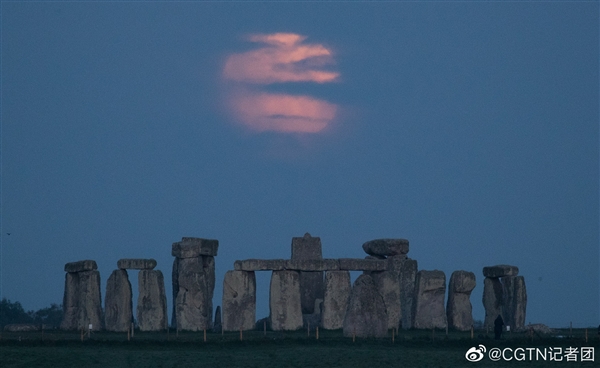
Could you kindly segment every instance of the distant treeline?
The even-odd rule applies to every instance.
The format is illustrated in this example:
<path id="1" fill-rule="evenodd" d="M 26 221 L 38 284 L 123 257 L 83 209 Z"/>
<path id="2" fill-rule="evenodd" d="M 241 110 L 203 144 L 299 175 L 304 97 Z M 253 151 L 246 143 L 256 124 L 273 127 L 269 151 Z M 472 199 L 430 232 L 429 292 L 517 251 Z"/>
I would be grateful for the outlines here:
<path id="1" fill-rule="evenodd" d="M 54 327 L 58 327 L 60 324 L 63 316 L 62 305 L 52 304 L 48 307 L 40 309 L 36 311 L 25 311 L 22 305 L 18 302 L 12 302 L 4 297 L 0 303 L 0 329 L 3 329 L 5 325 L 12 324 L 34 324 L 45 325 Z"/>

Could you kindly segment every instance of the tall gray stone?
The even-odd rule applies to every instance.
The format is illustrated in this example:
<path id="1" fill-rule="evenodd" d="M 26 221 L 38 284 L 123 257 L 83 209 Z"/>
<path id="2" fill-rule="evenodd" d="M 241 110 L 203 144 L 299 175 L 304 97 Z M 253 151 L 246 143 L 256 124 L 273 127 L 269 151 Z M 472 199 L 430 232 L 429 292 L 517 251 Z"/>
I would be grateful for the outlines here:
<path id="1" fill-rule="evenodd" d="M 301 304 L 300 283 L 299 271 L 273 271 L 270 284 L 270 324 L 273 331 L 294 330 L 301 328 L 303 324 Z"/>
<path id="2" fill-rule="evenodd" d="M 407 258 L 402 263 L 399 275 L 400 279 L 400 293 L 401 315 L 401 324 L 403 329 L 411 329 L 413 326 L 413 307 L 415 296 L 415 290 L 416 278 L 418 267 L 417 261 L 409 258 Z"/>
<path id="3" fill-rule="evenodd" d="M 113 271 L 107 281 L 105 300 L 105 328 L 107 331 L 120 332 L 126 332 L 130 327 L 133 320 L 132 301 L 132 290 L 127 271 L 123 269 L 119 269 Z"/>
<path id="4" fill-rule="evenodd" d="M 141 331 L 160 331 L 168 329 L 167 303 L 164 282 L 164 278 L 162 272 L 158 270 L 143 269 L 139 271 L 138 278 L 139 293 L 137 307 L 137 320 L 138 326 Z"/>
<path id="5" fill-rule="evenodd" d="M 372 271 L 371 276 L 377 287 L 379 293 L 383 298 L 387 314 L 387 329 L 398 329 L 401 319 L 400 279 L 399 273 L 394 270 L 389 271 L 373 272 Z"/>
<path id="6" fill-rule="evenodd" d="M 446 281 L 445 275 L 443 271 L 436 270 L 432 271 L 426 271 L 422 270 L 417 272 L 416 283 L 415 298 L 413 306 L 413 327 L 419 329 L 445 328 L 447 325 L 447 318 L 444 303 L 445 299 Z"/>
<path id="7" fill-rule="evenodd" d="M 212 327 L 212 300 L 214 291 L 215 279 L 215 274 L 214 257 L 210 256 L 200 256 L 191 258 L 176 258 L 173 270 L 173 278 L 175 318 L 175 324 L 179 330 L 201 331 Z"/>
<path id="8" fill-rule="evenodd" d="M 332 330 L 342 328 L 351 291 L 351 280 L 349 271 L 327 271 L 325 275 L 325 289 L 324 298 L 322 306 L 321 325 L 323 328 Z"/>
<path id="9" fill-rule="evenodd" d="M 67 330 L 80 329 L 88 329 L 89 324 L 92 324 L 92 330 L 97 331 L 103 328 L 101 299 L 100 282 L 100 275 L 98 271 L 94 270 L 86 270 L 88 271 L 72 272 L 67 273 L 65 281 L 65 292 L 63 300 L 63 320 L 61 324 L 61 329 Z M 77 262 L 65 265 L 65 269 L 76 269 L 69 266 Z M 94 261 L 81 261 L 85 264 L 91 262 L 95 265 Z M 83 269 L 91 268 L 86 266 Z"/>
<path id="10" fill-rule="evenodd" d="M 347 309 L 343 324 L 343 332 L 344 336 L 349 337 L 353 336 L 360 337 L 385 337 L 387 333 L 388 318 L 383 297 L 379 294 L 378 289 L 371 276 L 362 274 L 358 277 L 353 286 L 349 300 Z"/>
<path id="11" fill-rule="evenodd" d="M 475 274 L 467 271 L 454 271 L 451 276 L 448 289 L 448 299 L 446 311 L 447 313 L 448 326 L 451 328 L 462 331 L 470 330 L 473 324 L 472 309 L 472 305 L 470 301 L 470 295 L 476 284 Z"/>
<path id="12" fill-rule="evenodd" d="M 500 279 L 487 277 L 484 280 L 483 299 L 483 303 L 485 311 L 485 318 L 484 325 L 488 328 L 494 328 L 494 321 L 498 315 L 503 315 L 503 288 Z"/>
<path id="13" fill-rule="evenodd" d="M 63 299 L 63 318 L 60 327 L 63 330 L 73 330 L 78 329 L 79 324 L 78 323 L 79 295 L 78 291 L 79 285 L 79 279 L 78 275 L 75 271 L 74 273 L 66 273 L 65 278 L 65 287 Z"/>
<path id="14" fill-rule="evenodd" d="M 506 276 L 501 278 L 503 298 L 503 319 L 506 325 L 516 330 L 524 329 L 525 319 L 527 298 L 525 284 L 523 276 Z"/>
<path id="15" fill-rule="evenodd" d="M 300 272 L 301 305 L 303 314 L 310 314 L 314 313 L 315 299 L 323 299 L 324 294 L 323 271 L 316 272 Z M 302 237 L 292 237 L 292 254 L 291 258 L 293 261 L 300 260 L 322 260 L 322 247 L 320 237 L 312 237 L 308 232 Z"/>
<path id="16" fill-rule="evenodd" d="M 255 326 L 256 316 L 256 286 L 255 273 L 251 271 L 227 271 L 224 277 L 222 298 L 223 316 L 222 326 L 224 331 L 252 330 Z"/>

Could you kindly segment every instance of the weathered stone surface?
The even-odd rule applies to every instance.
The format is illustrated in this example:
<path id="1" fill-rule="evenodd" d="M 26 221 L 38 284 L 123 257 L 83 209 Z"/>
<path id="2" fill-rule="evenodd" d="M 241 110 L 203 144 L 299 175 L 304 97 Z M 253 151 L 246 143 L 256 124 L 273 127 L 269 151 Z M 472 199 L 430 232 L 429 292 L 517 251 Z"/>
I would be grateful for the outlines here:
<path id="1" fill-rule="evenodd" d="M 312 237 L 309 233 L 305 233 L 304 237 L 292 237 L 292 252 L 291 259 L 296 260 L 305 259 L 303 260 L 316 259 L 322 259 L 322 248 L 321 241 L 319 237 Z"/>
<path id="2" fill-rule="evenodd" d="M 498 315 L 503 315 L 503 288 L 499 278 L 490 278 L 486 277 L 484 280 L 483 299 L 483 303 L 485 311 L 485 318 L 484 325 L 488 328 L 494 328 L 494 321 Z"/>
<path id="3" fill-rule="evenodd" d="M 339 269 L 342 270 L 370 271 L 384 271 L 386 268 L 386 260 L 361 259 L 345 258 L 339 258 Z"/>
<path id="4" fill-rule="evenodd" d="M 78 272 L 67 273 L 65 284 L 65 292 L 63 300 L 63 320 L 61 324 L 61 329 L 68 330 L 79 329 L 83 328 L 87 331 L 89 324 L 92 324 L 92 329 L 96 331 L 103 329 L 102 318 L 101 296 L 100 285 L 100 276 L 99 272 L 95 270 Z"/>
<path id="5" fill-rule="evenodd" d="M 151 270 L 155 268 L 157 264 L 156 260 L 152 259 L 120 259 L 117 263 L 117 268 L 122 269 L 140 269 L 138 270 L 147 269 Z"/>
<path id="6" fill-rule="evenodd" d="M 418 265 L 417 261 L 412 259 L 406 259 L 401 263 L 401 267 L 399 272 L 400 286 L 401 319 L 401 324 L 403 329 L 411 329 L 413 326 L 413 307 L 415 296 L 415 288 Z"/>
<path id="7" fill-rule="evenodd" d="M 285 265 L 285 269 L 291 270 L 306 271 L 320 271 L 339 270 L 339 261 L 336 259 L 322 259 L 320 260 L 287 260 Z"/>
<path id="8" fill-rule="evenodd" d="M 175 325 L 181 330 L 200 331 L 206 329 L 210 329 L 212 325 L 212 300 L 214 291 L 215 277 L 214 257 L 210 256 L 202 256 L 194 258 L 176 258 L 174 265 L 174 274 L 177 270 L 177 277 L 173 278 L 174 297 L 175 313 Z"/>
<path id="9" fill-rule="evenodd" d="M 444 303 L 445 299 L 446 281 L 444 272 L 438 270 L 430 271 L 421 270 L 417 272 L 415 294 L 415 298 L 413 306 L 413 327 L 419 329 L 445 328 L 447 325 L 447 320 Z"/>
<path id="10" fill-rule="evenodd" d="M 323 328 L 332 330 L 342 328 L 351 291 L 351 280 L 349 271 L 327 271 L 325 275 L 325 290 L 322 310 L 321 325 Z"/>
<path id="11" fill-rule="evenodd" d="M 159 270 L 150 270 L 144 269 L 139 271 L 138 278 L 138 283 L 139 293 L 137 305 L 137 321 L 140 331 L 160 331 L 168 329 L 167 304 L 163 273 Z"/>
<path id="12" fill-rule="evenodd" d="M 296 330 L 302 327 L 303 323 L 302 318 L 301 304 L 300 281 L 299 272 L 295 271 L 286 271 L 273 271 L 270 286 L 270 324 L 273 331 L 292 330 Z"/>
<path id="13" fill-rule="evenodd" d="M 9 324 L 4 326 L 4 331 L 9 332 L 27 332 L 38 331 L 41 329 L 39 324 L 33 324 L 27 323 L 29 324 Z"/>
<path id="14" fill-rule="evenodd" d="M 525 324 L 527 298 L 524 277 L 522 276 L 508 276 L 500 279 L 503 287 L 502 291 L 503 303 L 503 319 L 506 325 L 515 330 L 519 330 L 523 328 Z"/>
<path id="15" fill-rule="evenodd" d="M 217 332 L 217 333 L 222 331 L 222 324 L 221 307 L 219 306 L 217 306 L 215 312 L 215 317 L 213 325 L 213 332 Z"/>
<path id="16" fill-rule="evenodd" d="M 318 299 L 323 299 L 324 295 L 324 287 L 323 272 L 300 272 L 300 280 L 301 302 L 302 314 L 313 314 L 314 312 L 315 301 Z"/>
<path id="17" fill-rule="evenodd" d="M 234 270 L 247 271 L 275 270 L 286 270 L 287 261 L 283 259 L 272 259 L 268 260 L 256 259 L 246 259 L 248 260 L 235 261 L 234 266 Z"/>
<path id="18" fill-rule="evenodd" d="M 360 275 L 355 282 L 351 292 L 346 313 L 343 324 L 343 332 L 344 336 L 349 337 L 353 336 L 360 337 L 385 337 L 387 334 L 388 319 L 383 298 L 378 292 L 377 287 L 370 275 Z"/>
<path id="19" fill-rule="evenodd" d="M 183 237 L 181 242 L 172 243 L 172 256 L 179 258 L 195 258 L 201 256 L 210 256 L 214 257 L 217 256 L 218 248 L 218 240 L 198 238 L 188 237 Z"/>
<path id="20" fill-rule="evenodd" d="M 368 254 L 374 256 L 381 256 L 386 257 L 391 256 L 406 255 L 409 250 L 409 241 L 405 239 L 378 239 L 365 242 L 362 246 L 363 250 Z"/>
<path id="21" fill-rule="evenodd" d="M 254 328 L 256 317 L 256 286 L 255 273 L 251 271 L 227 271 L 224 277 L 223 286 L 222 302 L 223 308 L 223 327 L 224 331 L 229 331 L 250 330 Z"/>
<path id="22" fill-rule="evenodd" d="M 497 265 L 495 266 L 489 266 L 483 268 L 483 274 L 485 277 L 496 278 L 508 276 L 517 276 L 519 271 L 518 267 L 509 265 Z"/>
<path id="23" fill-rule="evenodd" d="M 451 276 L 448 289 L 449 289 L 448 295 L 447 308 L 446 307 L 448 326 L 451 328 L 462 331 L 470 330 L 473 324 L 472 309 L 472 305 L 470 301 L 470 295 L 476 284 L 474 273 L 466 271 L 454 271 Z"/>
<path id="24" fill-rule="evenodd" d="M 401 317 L 400 281 L 398 273 L 391 271 L 381 271 L 379 272 L 372 272 L 371 276 L 377 287 L 378 292 L 383 298 L 386 309 L 387 317 L 387 329 L 399 328 Z"/>
<path id="25" fill-rule="evenodd" d="M 126 332 L 130 327 L 133 320 L 132 299 L 132 290 L 127 271 L 123 269 L 119 269 L 112 272 L 107 281 L 105 300 L 105 329 L 109 331 L 120 332 Z"/>
<path id="26" fill-rule="evenodd" d="M 95 261 L 93 260 L 83 260 L 81 261 L 66 263 L 64 268 L 65 272 L 73 273 L 76 272 L 81 272 L 86 271 L 97 270 L 97 265 Z"/>
<path id="27" fill-rule="evenodd" d="M 177 295 L 179 291 L 179 284 L 178 280 L 179 276 L 178 263 L 179 265 L 178 258 L 175 258 L 173 263 L 172 270 L 172 297 L 173 303 L 171 319 L 171 326 L 177 328 L 177 324 L 176 311 L 177 311 L 176 304 Z"/>

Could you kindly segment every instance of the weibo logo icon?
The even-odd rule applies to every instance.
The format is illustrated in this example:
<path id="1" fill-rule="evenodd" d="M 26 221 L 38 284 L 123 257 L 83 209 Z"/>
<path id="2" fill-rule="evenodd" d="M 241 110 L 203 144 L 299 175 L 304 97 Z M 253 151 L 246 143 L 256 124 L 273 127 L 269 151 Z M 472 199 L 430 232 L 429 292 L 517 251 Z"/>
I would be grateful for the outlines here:
<path id="1" fill-rule="evenodd" d="M 478 347 L 473 347 L 471 348 L 466 352 L 465 357 L 468 361 L 472 362 L 476 362 L 481 361 L 484 357 L 484 353 L 486 352 L 486 348 L 485 346 L 480 344 Z"/>
<path id="2" fill-rule="evenodd" d="M 339 109 L 337 105 L 309 95 L 296 95 L 280 92 L 275 93 L 264 90 L 267 85 L 290 83 L 316 83 L 321 84 L 339 81 L 339 73 L 327 70 L 326 66 L 334 63 L 332 51 L 320 44 L 304 43 L 305 36 L 291 33 L 251 34 L 247 40 L 259 44 L 258 48 L 243 53 L 228 55 L 223 70 L 223 78 L 233 83 L 234 87 L 228 98 L 227 104 L 237 120 L 250 129 L 261 132 L 272 131 L 283 133 L 317 133 L 329 126 L 336 116 Z"/>

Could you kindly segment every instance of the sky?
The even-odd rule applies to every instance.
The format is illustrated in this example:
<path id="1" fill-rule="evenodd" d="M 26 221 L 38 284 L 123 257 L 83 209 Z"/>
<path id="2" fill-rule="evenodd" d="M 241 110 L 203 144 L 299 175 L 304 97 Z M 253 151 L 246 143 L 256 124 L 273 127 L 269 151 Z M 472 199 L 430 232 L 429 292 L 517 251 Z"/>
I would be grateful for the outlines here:
<path id="1" fill-rule="evenodd" d="M 165 278 L 169 315 L 171 311 L 171 244 L 185 237 L 219 239 L 214 306 L 221 305 L 223 276 L 237 258 L 290 258 L 292 238 L 307 233 L 321 238 L 325 258 L 364 258 L 362 243 L 377 238 L 407 238 L 410 242 L 409 257 L 417 260 L 419 269 L 444 271 L 448 280 L 455 269 L 475 272 L 477 285 L 471 296 L 475 320 L 484 320 L 482 267 L 499 264 L 516 265 L 525 279 L 528 296 L 526 323 L 582 327 L 597 326 L 600 320 L 599 160 L 599 6 L 597 2 L 178 2 L 1 2 L 1 296 L 21 303 L 28 310 L 62 302 L 66 263 L 90 258 L 98 262 L 104 297 L 107 278 L 121 258 L 155 258 Z M 257 318 L 268 316 L 268 272 L 257 273 Z M 130 271 L 136 303 L 138 272 Z"/>

